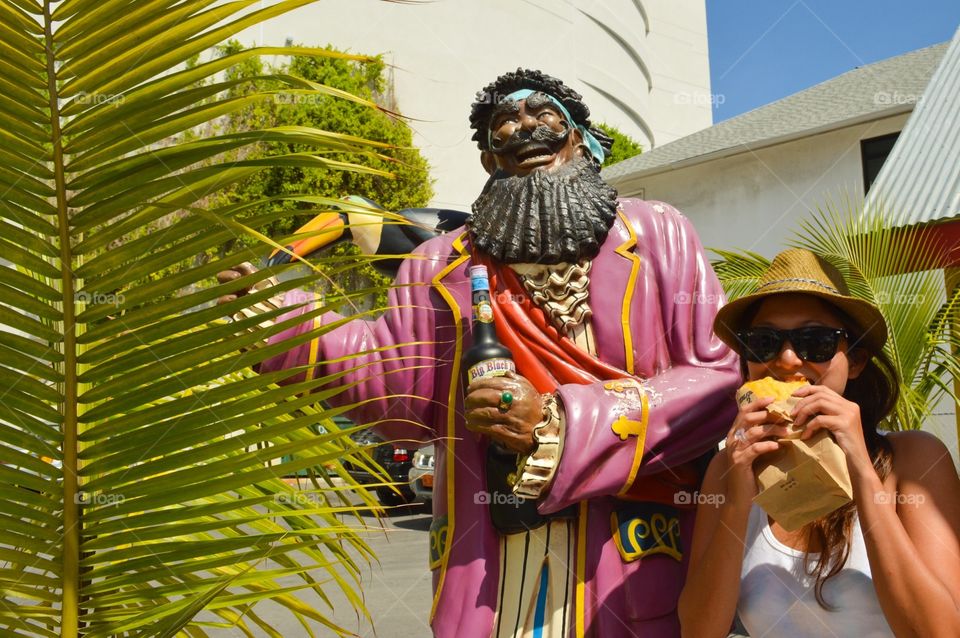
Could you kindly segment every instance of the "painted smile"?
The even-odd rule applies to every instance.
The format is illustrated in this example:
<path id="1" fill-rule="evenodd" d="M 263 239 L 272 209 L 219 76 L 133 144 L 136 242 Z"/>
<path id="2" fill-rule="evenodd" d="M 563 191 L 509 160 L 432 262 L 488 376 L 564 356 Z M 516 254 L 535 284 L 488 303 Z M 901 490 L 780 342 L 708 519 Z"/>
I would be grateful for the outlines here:
<path id="1" fill-rule="evenodd" d="M 537 142 L 530 142 L 522 146 L 516 151 L 515 155 L 518 165 L 522 167 L 539 165 L 550 161 L 553 157 L 555 153 L 545 144 Z"/>

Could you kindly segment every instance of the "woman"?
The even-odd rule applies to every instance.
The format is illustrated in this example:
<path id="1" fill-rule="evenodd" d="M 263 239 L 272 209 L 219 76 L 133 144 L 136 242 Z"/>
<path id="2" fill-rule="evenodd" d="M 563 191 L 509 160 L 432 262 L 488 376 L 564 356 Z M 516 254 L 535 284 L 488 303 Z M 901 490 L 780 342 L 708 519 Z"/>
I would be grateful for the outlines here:
<path id="1" fill-rule="evenodd" d="M 678 605 L 684 637 L 726 637 L 737 613 L 749 635 L 787 637 L 960 636 L 960 481 L 947 448 L 936 437 L 914 431 L 878 435 L 876 427 L 897 403 L 897 382 L 891 364 L 882 352 L 887 330 L 881 313 L 869 303 L 850 297 L 838 270 L 806 250 L 789 250 L 777 256 L 754 294 L 722 307 L 713 326 L 718 336 L 741 354 L 741 368 L 749 381 L 769 376 L 785 382 L 804 376 L 811 384 L 796 391 L 795 424 L 805 426 L 804 440 L 819 430 L 828 429 L 845 455 L 853 487 L 853 502 L 792 533 L 779 526 L 751 501 L 757 492 L 753 463 L 778 448 L 786 427 L 771 424 L 765 408 L 772 399 L 760 399 L 741 407 L 727 437 L 725 447 L 710 463 L 701 492 L 717 496 L 700 500 L 690 555 L 688 577 Z"/>

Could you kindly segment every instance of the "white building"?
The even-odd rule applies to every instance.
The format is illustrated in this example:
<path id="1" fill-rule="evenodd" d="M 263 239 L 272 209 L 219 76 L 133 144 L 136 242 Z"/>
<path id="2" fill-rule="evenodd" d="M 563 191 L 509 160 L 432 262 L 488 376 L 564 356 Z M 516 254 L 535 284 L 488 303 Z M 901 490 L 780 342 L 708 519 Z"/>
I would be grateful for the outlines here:
<path id="1" fill-rule="evenodd" d="M 705 246 L 730 250 L 749 250 L 771 257 L 782 250 L 811 210 L 848 195 L 851 202 L 859 202 L 866 191 L 882 200 L 886 210 L 908 211 L 905 224 L 960 224 L 960 158 L 957 101 L 960 97 L 960 30 L 949 49 L 946 42 L 852 70 L 830 80 L 605 169 L 604 176 L 622 195 L 666 201 L 678 207 L 692 220 Z M 954 454 L 954 462 L 960 464 L 956 407 L 949 396 L 936 406 L 922 428 L 937 435 Z M 960 268 L 946 271 L 951 287 L 960 283 Z"/>
<path id="2" fill-rule="evenodd" d="M 622 195 L 667 201 L 690 217 L 706 247 L 752 250 L 770 258 L 785 247 L 785 242 L 811 210 L 847 196 L 857 202 L 875 176 L 946 51 L 944 43 L 860 67 L 808 89 L 723 122 L 604 169 L 604 176 Z"/>
<path id="3" fill-rule="evenodd" d="M 331 46 L 357 53 L 383 54 L 391 69 L 397 106 L 404 115 L 413 118 L 414 141 L 431 163 L 431 174 L 436 180 L 434 205 L 467 210 L 486 180 L 467 120 L 474 94 L 503 73 L 521 67 L 539 69 L 559 78 L 583 95 L 594 120 L 613 125 L 651 149 L 711 125 L 712 119 L 706 25 L 705 0 L 524 0 L 449 0 L 419 4 L 390 3 L 377 0 L 325 0 L 280 16 L 237 36 L 243 44 Z"/>

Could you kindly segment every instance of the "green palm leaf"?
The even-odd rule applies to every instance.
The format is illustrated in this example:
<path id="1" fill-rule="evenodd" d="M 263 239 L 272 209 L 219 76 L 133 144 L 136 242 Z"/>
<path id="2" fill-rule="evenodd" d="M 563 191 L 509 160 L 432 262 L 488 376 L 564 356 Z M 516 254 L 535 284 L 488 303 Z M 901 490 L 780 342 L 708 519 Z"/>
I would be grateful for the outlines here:
<path id="1" fill-rule="evenodd" d="M 770 266 L 770 261 L 758 254 L 751 252 L 738 253 L 719 249 L 712 250 L 722 258 L 712 262 L 712 266 L 722 283 L 728 298 L 732 300 L 749 294 L 755 290 L 759 278 L 765 269 Z"/>
<path id="2" fill-rule="evenodd" d="M 352 406 L 327 411 L 316 404 L 342 390 L 319 390 L 330 378 L 278 385 L 291 372 L 257 375 L 249 367 L 329 329 L 319 328 L 285 344 L 261 345 L 296 320 L 279 321 L 263 329 L 256 318 L 227 324 L 220 318 L 327 274 L 297 275 L 272 290 L 247 295 L 218 308 L 212 304 L 225 292 L 209 285 L 214 274 L 256 254 L 203 263 L 151 282 L 150 276 L 173 266 L 284 216 L 283 201 L 323 207 L 332 201 L 307 194 L 225 205 L 218 193 L 269 166 L 318 167 L 391 176 L 366 167 L 361 160 L 379 155 L 388 145 L 297 125 L 197 139 L 196 130 L 259 101 L 274 99 L 278 89 L 227 96 L 237 82 L 223 81 L 217 74 L 251 55 L 272 54 L 367 58 L 303 47 L 251 49 L 193 66 L 188 60 L 247 27 L 311 1 L 285 0 L 257 10 L 256 0 L 64 0 L 0 0 L 0 354 L 0 500 L 0 585 L 4 589 L 0 629 L 5 636 L 205 636 L 204 627 L 231 626 L 250 636 L 253 625 L 278 636 L 254 611 L 258 601 L 272 599 L 300 621 L 311 636 L 310 621 L 338 634 L 349 633 L 297 598 L 304 588 L 327 600 L 323 587 L 337 587 L 365 615 L 358 587 L 359 561 L 372 557 L 357 529 L 362 523 L 344 460 L 366 467 L 388 481 L 367 453 L 329 420 Z M 286 92 L 331 96 L 378 108 L 366 100 L 288 74 L 257 77 Z M 308 150 L 249 160 L 239 151 L 265 141 Z M 313 471 L 311 492 L 293 490 L 279 477 L 306 469 Z M 371 292 L 356 291 L 326 300 L 332 307 Z M 131 239 L 130 235 L 162 218 L 162 229 Z M 282 269 L 264 270 L 236 283 L 252 284 Z M 359 490 L 362 507 L 375 507 L 372 497 Z M 357 161 L 332 160 L 330 153 L 351 154 Z M 332 263 L 332 275 L 353 265 Z"/>

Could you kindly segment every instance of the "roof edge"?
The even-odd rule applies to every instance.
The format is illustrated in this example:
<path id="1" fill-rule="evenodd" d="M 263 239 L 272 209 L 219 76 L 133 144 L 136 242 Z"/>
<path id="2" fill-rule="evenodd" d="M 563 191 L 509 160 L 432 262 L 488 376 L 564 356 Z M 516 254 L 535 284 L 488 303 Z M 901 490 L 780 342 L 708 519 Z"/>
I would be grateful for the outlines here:
<path id="1" fill-rule="evenodd" d="M 770 138 L 766 138 L 749 143 L 728 147 L 715 151 L 666 164 L 661 164 L 654 167 L 607 179 L 611 185 L 624 184 L 640 179 L 700 164 L 786 143 L 807 137 L 812 137 L 818 135 L 872 121 L 884 119 L 912 112 L 915 104 L 893 105 L 882 111 L 875 111 L 825 125 L 793 132 L 789 134 Z"/>

